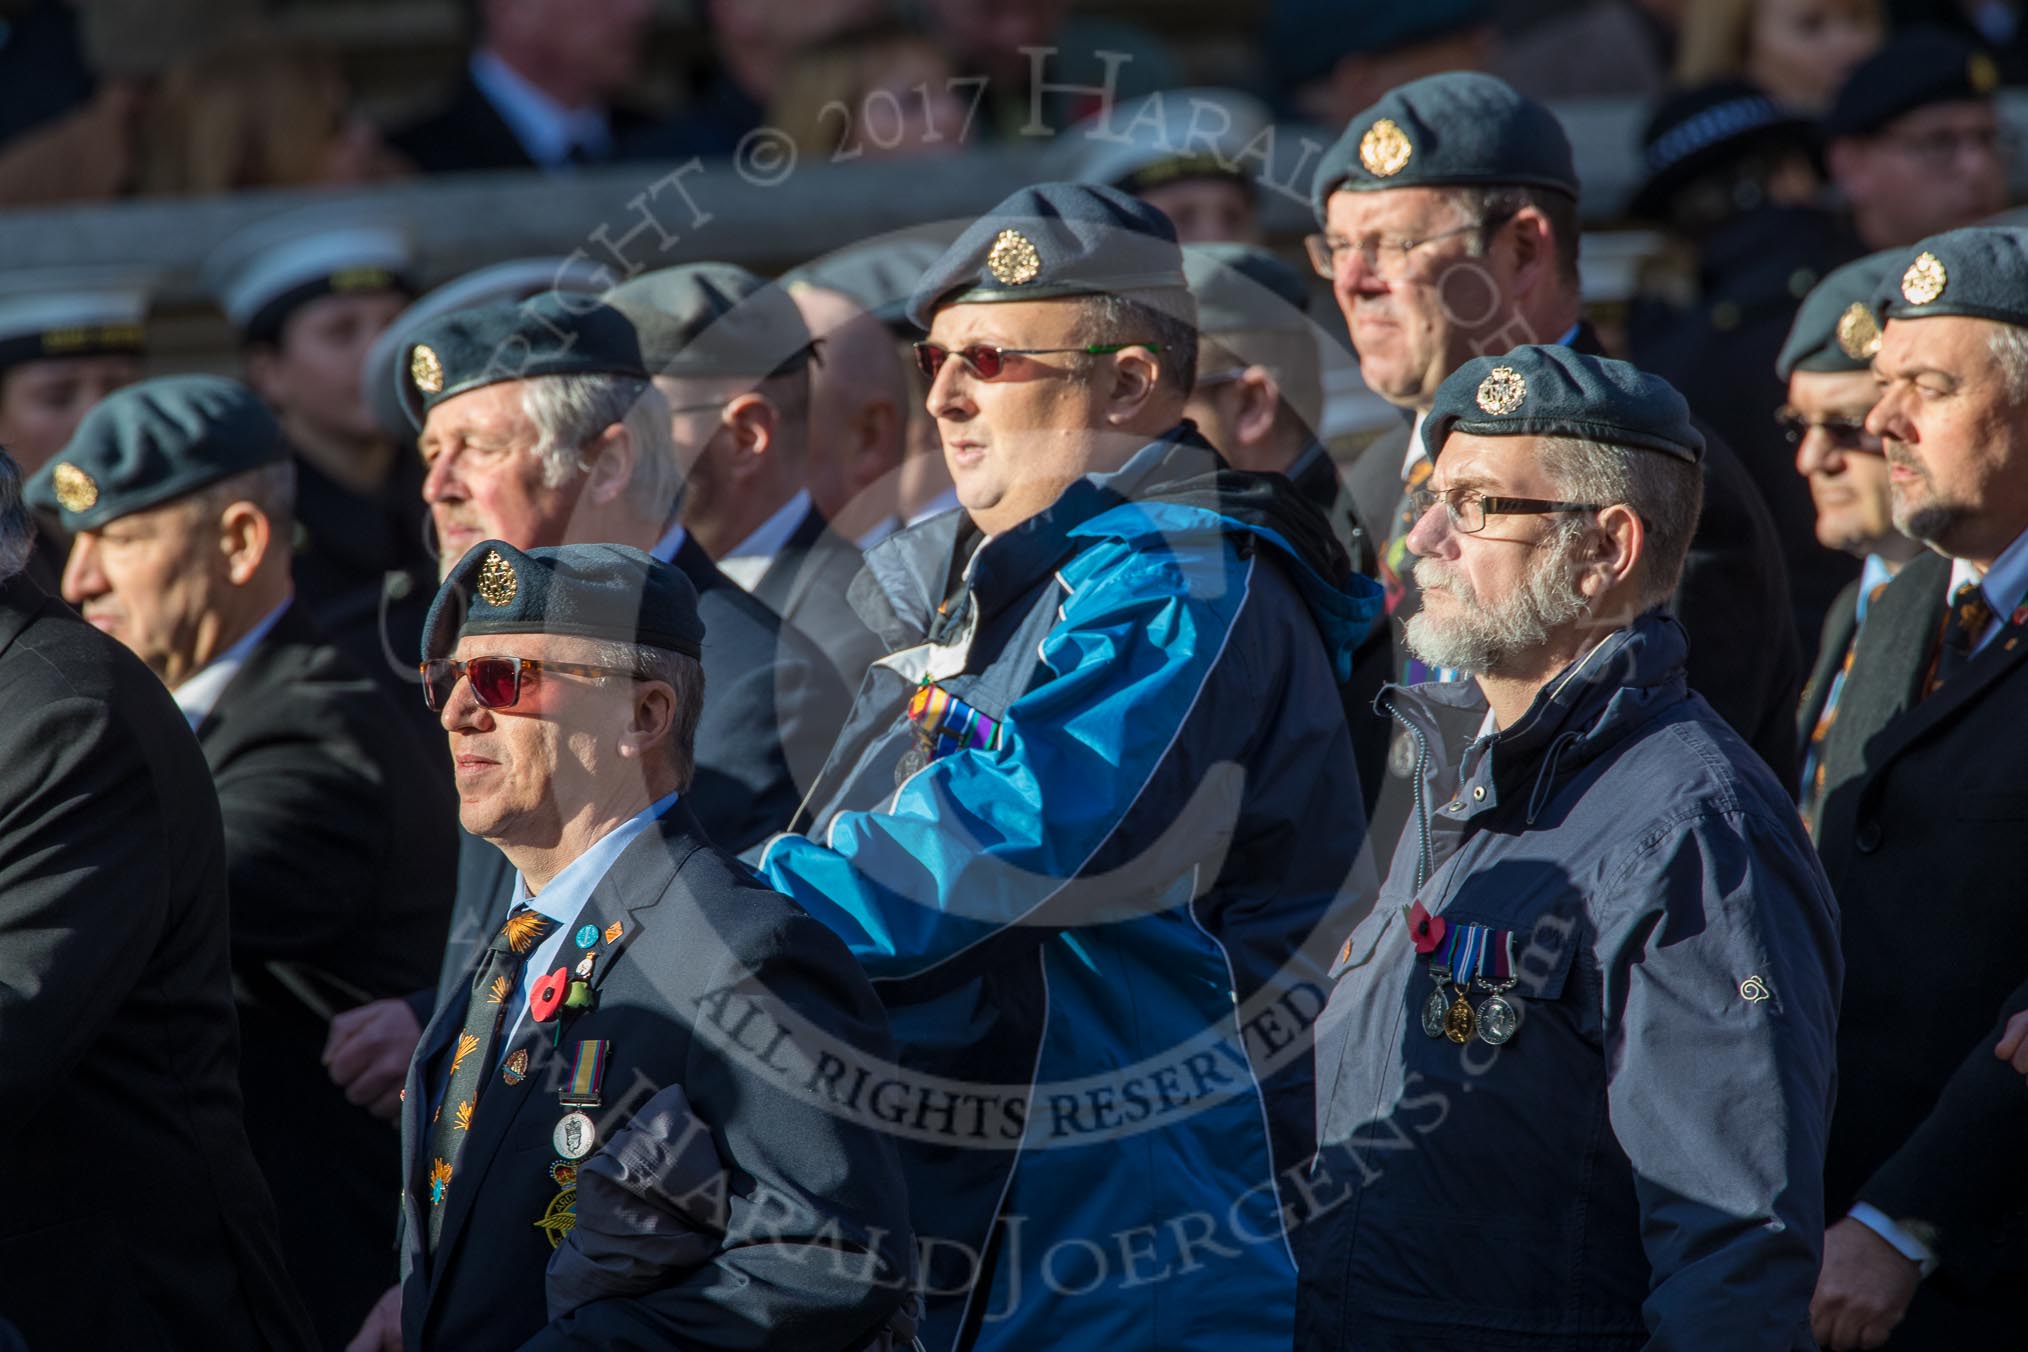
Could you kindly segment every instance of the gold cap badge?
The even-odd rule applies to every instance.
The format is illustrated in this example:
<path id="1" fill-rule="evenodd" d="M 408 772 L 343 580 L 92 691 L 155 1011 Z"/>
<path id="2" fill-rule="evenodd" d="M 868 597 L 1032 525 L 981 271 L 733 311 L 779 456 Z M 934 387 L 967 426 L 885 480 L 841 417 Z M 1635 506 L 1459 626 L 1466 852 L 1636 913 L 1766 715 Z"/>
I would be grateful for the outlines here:
<path id="1" fill-rule="evenodd" d="M 1525 400 L 1527 393 L 1527 383 L 1524 376 L 1509 366 L 1497 366 L 1483 379 L 1476 393 L 1476 402 L 1483 411 L 1496 416 L 1504 416 L 1517 410 Z"/>
<path id="2" fill-rule="evenodd" d="M 73 513 L 83 513 L 93 507 L 99 499 L 99 489 L 93 478 L 86 472 L 67 462 L 60 462 L 54 468 L 52 474 L 55 495 L 62 508 Z"/>
<path id="3" fill-rule="evenodd" d="M 410 374 L 415 386 L 425 394 L 434 394 L 444 389 L 444 370 L 436 353 L 426 345 L 419 344 L 412 349 L 410 364 Z"/>
<path id="4" fill-rule="evenodd" d="M 1041 272 L 1041 262 L 1038 252 L 1030 241 L 1016 230 L 1004 229 L 996 236 L 987 255 L 986 264 L 993 277 L 1004 285 L 1017 286 L 1032 282 Z"/>
<path id="5" fill-rule="evenodd" d="M 1399 125 L 1391 119 L 1382 118 L 1376 121 L 1362 137 L 1359 149 L 1361 163 L 1368 172 L 1379 178 L 1392 177 L 1406 167 L 1413 155 L 1413 146 Z"/>
<path id="6" fill-rule="evenodd" d="M 1882 338 L 1881 330 L 1870 308 L 1863 303 L 1853 302 L 1839 317 L 1835 331 L 1836 341 L 1841 351 L 1849 358 L 1855 360 L 1868 360 L 1880 349 Z"/>
<path id="7" fill-rule="evenodd" d="M 1978 95 L 1989 95 L 2000 86 L 2000 72 L 1992 57 L 1984 52 L 1974 52 L 1967 61 L 1967 82 Z"/>
<path id="8" fill-rule="evenodd" d="M 1901 283 L 1903 297 L 1911 304 L 1924 305 L 1934 302 L 1945 292 L 1948 278 L 1945 266 L 1933 253 L 1925 251 L 1912 262 L 1904 273 Z"/>
<path id="9" fill-rule="evenodd" d="M 518 580 L 511 564 L 496 550 L 491 550 L 483 562 L 478 576 L 477 591 L 480 599 L 495 607 L 503 607 L 513 600 L 518 590 Z"/>

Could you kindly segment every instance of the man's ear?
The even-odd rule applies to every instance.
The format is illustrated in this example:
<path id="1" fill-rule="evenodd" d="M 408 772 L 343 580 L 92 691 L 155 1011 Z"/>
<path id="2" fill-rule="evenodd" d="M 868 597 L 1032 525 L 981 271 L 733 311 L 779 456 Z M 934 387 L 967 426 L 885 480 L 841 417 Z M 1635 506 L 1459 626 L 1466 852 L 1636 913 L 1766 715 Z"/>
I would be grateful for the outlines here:
<path id="1" fill-rule="evenodd" d="M 1597 527 L 1590 535 L 1590 546 L 1584 557 L 1586 575 L 1580 585 L 1587 596 L 1602 595 L 1631 580 L 1641 566 L 1647 551 L 1646 528 L 1638 513 L 1625 504 L 1614 504 L 1600 511 L 1597 517 Z"/>
<path id="2" fill-rule="evenodd" d="M 1245 445 L 1252 446 L 1264 441 L 1274 429 L 1281 403 L 1279 384 L 1272 372 L 1264 366 L 1248 366 L 1235 382 L 1238 394 L 1238 410 L 1231 423 L 1235 433 Z"/>
<path id="3" fill-rule="evenodd" d="M 750 392 L 729 400 L 722 413 L 722 422 L 731 431 L 733 453 L 729 467 L 733 482 L 739 482 L 760 472 L 765 465 L 766 457 L 775 449 L 780 418 L 778 411 L 770 400 L 758 393 Z"/>
<path id="4" fill-rule="evenodd" d="M 246 382 L 264 401 L 272 405 L 284 402 L 285 391 L 280 388 L 281 380 L 280 374 L 281 360 L 277 347 L 264 342 L 246 344 L 242 353 Z"/>
<path id="5" fill-rule="evenodd" d="M 252 579 L 274 542 L 274 534 L 269 517 L 250 501 L 240 500 L 229 504 L 221 515 L 219 523 L 219 548 L 224 560 L 228 578 L 233 586 L 244 586 Z"/>
<path id="6" fill-rule="evenodd" d="M 1532 206 L 1523 208 L 1502 227 L 1513 261 L 1512 291 L 1516 295 L 1538 294 L 1546 287 L 1553 287 L 1558 283 L 1556 247 L 1553 224 L 1543 212 Z"/>
<path id="7" fill-rule="evenodd" d="M 624 497 L 633 479 L 638 448 L 629 429 L 622 423 L 616 422 L 607 426 L 581 453 L 581 460 L 586 465 L 587 482 L 583 493 L 593 502 L 608 506 Z"/>
<path id="8" fill-rule="evenodd" d="M 1144 346 L 1133 344 L 1112 356 L 1113 377 L 1109 400 L 1108 419 L 1115 424 L 1125 424 L 1137 420 L 1154 396 L 1160 379 L 1162 368 L 1159 356 Z"/>
<path id="9" fill-rule="evenodd" d="M 845 480 L 855 493 L 864 491 L 898 470 L 905 454 L 903 412 L 890 400 L 884 397 L 869 400 L 861 406 L 854 423 Z"/>
<path id="10" fill-rule="evenodd" d="M 660 681 L 636 681 L 634 685 L 630 720 L 619 741 L 619 750 L 622 757 L 640 759 L 650 748 L 661 746 L 672 733 L 676 717 L 676 697 L 672 686 Z"/>

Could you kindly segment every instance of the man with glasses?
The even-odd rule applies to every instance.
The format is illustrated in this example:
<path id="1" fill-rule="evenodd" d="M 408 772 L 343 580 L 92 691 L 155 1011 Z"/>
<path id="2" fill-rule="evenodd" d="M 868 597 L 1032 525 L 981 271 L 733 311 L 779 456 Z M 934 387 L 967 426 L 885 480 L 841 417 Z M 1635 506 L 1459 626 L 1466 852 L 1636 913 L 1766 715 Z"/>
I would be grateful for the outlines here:
<path id="1" fill-rule="evenodd" d="M 1824 1347 L 1942 1348 L 2015 1339 L 2028 1252 L 2021 1221 L 2028 1176 L 2019 1144 L 2028 1132 L 2028 1104 L 2018 1078 L 1993 1054 L 1997 1021 L 2028 969 L 2028 910 L 2020 905 L 2019 846 L 2028 825 L 2028 754 L 2021 711 L 2028 696 L 2028 231 L 1972 228 L 1930 237 L 1904 252 L 1871 300 L 1883 334 L 1870 363 L 1879 390 L 1865 427 L 1883 442 L 1895 527 L 1926 546 L 1873 602 L 1827 739 L 1816 843 L 1841 905 L 1847 977 L 1838 1050 L 1839 1095 L 1825 1177 L 1830 1226 L 1814 1314 Z"/>
<path id="2" fill-rule="evenodd" d="M 1798 717 L 1800 757 L 1799 803 L 1813 832 L 1824 786 L 1823 743 L 1832 728 L 1862 627 L 1873 603 L 1900 568 L 1923 551 L 1920 545 L 1894 528 L 1888 464 L 1879 438 L 1866 430 L 1865 421 L 1879 393 L 1869 365 L 1880 345 L 1880 330 L 1870 302 L 1897 264 L 1906 264 L 1900 251 L 1884 251 L 1836 269 L 1806 296 L 1779 356 L 1776 374 L 1787 383 L 1788 400 L 1776 420 L 1795 450 L 1795 471 L 1806 480 L 1815 508 L 1816 537 L 1821 545 L 1863 560 L 1862 573 L 1837 596 L 1827 616 L 1815 666 L 1805 687 Z"/>
<path id="3" fill-rule="evenodd" d="M 401 1286 L 385 1298 L 354 1345 L 368 1350 L 552 1346 L 748 1346 L 840 1351 L 865 1345 L 903 1303 L 912 1266 L 903 1189 L 892 1149 L 869 1116 L 847 1113 L 803 1088 L 801 1067 L 821 1053 L 880 1064 L 889 1050 L 878 1001 L 837 938 L 709 842 L 687 804 L 705 688 L 697 595 L 679 570 L 629 546 L 583 544 L 526 550 L 483 539 L 450 572 L 425 621 L 423 693 L 446 729 L 464 826 L 512 860 L 513 897 L 427 1029 L 403 1088 Z M 604 1299 L 566 1299 L 554 1279 L 603 1260 Z"/>
<path id="4" fill-rule="evenodd" d="M 1350 474 L 1356 505 L 1376 542 L 1396 635 L 1419 606 L 1407 536 L 1413 521 L 1405 495 L 1428 478 L 1430 463 L 1416 433 L 1444 379 L 1467 360 L 1525 343 L 1557 343 L 1595 354 L 1603 350 L 1582 317 L 1578 267 L 1577 181 L 1568 139 L 1553 114 L 1492 76 L 1453 72 L 1403 84 L 1357 117 L 1320 161 L 1312 201 L 1322 231 L 1307 240 L 1313 263 L 1331 282 L 1369 387 L 1401 409 L 1409 426 L 1370 445 Z M 1793 770 L 1793 718 L 1801 667 L 1781 550 L 1765 506 L 1736 457 L 1707 433 L 1703 462 L 1704 510 L 1672 604 L 1690 633 L 1689 680 L 1785 780 Z M 1414 759 L 1399 735 L 1389 759 L 1390 788 L 1406 790 Z M 1457 674 L 1403 652 L 1403 680 L 1455 678 Z"/>
<path id="5" fill-rule="evenodd" d="M 1424 605 L 1405 627 L 1406 642 L 1423 660 L 1469 672 L 1472 680 L 1391 690 L 1384 698 L 1415 744 L 1418 811 L 1374 908 L 1341 947 L 1317 1043 L 1320 1148 L 1296 1225 L 1303 1290 L 1296 1346 L 1306 1352 L 1410 1352 L 1434 1346 L 1505 1352 L 1548 1347 L 1794 1349 L 1810 1347 L 1809 1303 L 1817 1272 L 1839 974 L 1836 905 L 1785 788 L 1685 680 L 1686 633 L 1668 610 L 1698 517 L 1703 443 L 1680 396 L 1658 377 L 1562 346 L 1529 346 L 1467 362 L 1441 384 L 1421 429 L 1435 469 L 1416 491 L 1412 544 Z"/>
<path id="6" fill-rule="evenodd" d="M 731 263 L 696 263 L 646 273 L 613 289 L 606 299 L 634 325 L 656 388 L 669 406 L 673 440 L 684 477 L 683 527 L 718 569 L 813 641 L 837 672 L 845 699 L 857 688 L 866 667 L 885 653 L 879 639 L 857 618 L 846 594 L 862 563 L 858 546 L 835 532 L 806 486 L 815 367 L 828 358 L 814 344 L 797 304 L 783 288 Z"/>
<path id="7" fill-rule="evenodd" d="M 1307 1026 L 1337 932 L 1334 908 L 1371 896 L 1357 884 L 1364 818 L 1340 688 L 1378 611 L 1377 587 L 1353 573 L 1323 519 L 1280 476 L 1231 473 L 1183 418 L 1198 353 L 1194 308 L 1172 224 L 1154 208 L 1107 187 L 1047 184 L 1021 190 L 971 226 L 920 278 L 909 314 L 929 335 L 916 349 L 963 512 L 932 518 L 875 546 L 861 599 L 901 641 L 869 678 L 797 829 L 767 845 L 763 875 L 841 933 L 876 982 L 902 1043 L 901 1150 L 917 1235 L 926 1239 L 927 1348 L 1287 1348 L 1295 1275 L 1280 1213 L 1314 1141 Z"/>
<path id="8" fill-rule="evenodd" d="M 1901 31 L 1851 73 L 1825 119 L 1826 160 L 1832 179 L 1849 207 L 1854 228 L 1865 246 L 1875 250 L 1908 246 L 1925 236 L 1975 224 L 2005 208 L 2013 147 L 2000 122 L 1995 97 L 2001 79 L 1993 57 L 1954 34 L 1933 28 Z"/>
<path id="9" fill-rule="evenodd" d="M 432 979 L 447 927 L 455 857 L 449 792 L 407 723 L 314 622 L 293 586 L 294 469 L 284 432 L 251 388 L 213 376 L 174 376 L 145 381 L 109 395 L 30 484 L 30 499 L 72 537 L 62 591 L 87 621 L 124 644 L 167 685 L 203 752 L 224 822 L 241 1087 L 249 1139 L 278 1200 L 284 1256 L 298 1274 L 321 1342 L 335 1345 L 350 1334 L 387 1282 L 385 1181 L 395 1164 L 393 1085 L 376 1100 L 348 1099 L 327 1075 L 322 1057 L 333 1018 L 375 999 L 401 996 Z"/>

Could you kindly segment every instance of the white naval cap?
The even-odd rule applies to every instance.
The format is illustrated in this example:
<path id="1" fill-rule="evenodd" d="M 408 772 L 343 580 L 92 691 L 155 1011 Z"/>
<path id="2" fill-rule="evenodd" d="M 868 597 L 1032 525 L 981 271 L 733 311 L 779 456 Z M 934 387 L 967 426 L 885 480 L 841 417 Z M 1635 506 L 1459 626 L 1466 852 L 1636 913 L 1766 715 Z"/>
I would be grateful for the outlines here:
<path id="1" fill-rule="evenodd" d="M 380 213 L 319 208 L 267 218 L 230 237 L 207 258 L 202 269 L 202 282 L 246 341 L 273 339 L 290 312 L 306 302 L 327 295 L 395 290 L 408 293 L 415 259 L 410 233 L 400 219 Z"/>
<path id="2" fill-rule="evenodd" d="M 1061 177 L 1074 181 L 1112 186 L 1134 194 L 1171 182 L 1204 177 L 1229 177 L 1246 183 L 1252 174 L 1268 173 L 1267 152 L 1253 144 L 1272 124 L 1272 113 L 1262 102 L 1234 89 L 1198 87 L 1164 91 L 1107 107 L 1061 133 L 1054 148 Z"/>
<path id="3" fill-rule="evenodd" d="M 425 325 L 446 314 L 499 301 L 517 301 L 550 290 L 602 295 L 615 279 L 613 271 L 581 254 L 562 256 L 538 256 L 505 261 L 466 273 L 420 296 L 378 336 L 363 359 L 361 387 L 380 428 L 402 439 L 413 435 L 414 427 L 402 403 L 400 387 L 401 359 L 409 337 Z"/>
<path id="4" fill-rule="evenodd" d="M 40 268 L 0 274 L 0 369 L 40 359 L 113 354 L 138 354 L 143 351 L 145 322 L 155 275 L 138 268 L 109 267 Z"/>

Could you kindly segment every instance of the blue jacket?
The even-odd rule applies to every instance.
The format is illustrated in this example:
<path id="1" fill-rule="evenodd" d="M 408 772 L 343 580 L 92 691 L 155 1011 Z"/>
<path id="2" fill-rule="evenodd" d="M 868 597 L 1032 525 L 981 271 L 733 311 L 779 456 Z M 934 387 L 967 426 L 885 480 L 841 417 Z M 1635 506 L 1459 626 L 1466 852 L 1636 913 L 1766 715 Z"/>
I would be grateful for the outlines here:
<path id="1" fill-rule="evenodd" d="M 1298 1347 L 1328 1350 L 1610 1348 L 1765 1350 L 1813 1348 L 1807 1314 L 1822 1251 L 1822 1159 L 1833 1094 L 1835 1024 L 1841 972 L 1834 901 L 1793 806 L 1772 772 L 1683 680 L 1686 639 L 1675 620 L 1654 612 L 1619 631 L 1545 690 L 1510 729 L 1480 738 L 1486 707 L 1475 683 L 1390 689 L 1383 697 L 1423 750 L 1418 819 L 1404 836 L 1378 905 L 1340 950 L 1330 1004 L 1317 1029 L 1321 1146 L 1295 1232 L 1304 1275 Z M 1423 1013 L 1437 985 L 1409 930 L 1416 901 L 1453 931 L 1472 923 L 1512 933 L 1519 1028 L 1502 1046 L 1426 1033 Z"/>
<path id="2" fill-rule="evenodd" d="M 1074 483 L 1048 511 L 976 548 L 949 603 L 944 592 L 969 525 L 953 513 L 878 548 L 854 600 L 887 636 L 892 655 L 873 669 L 812 799 L 806 833 L 776 838 L 762 859 L 767 878 L 837 930 L 873 976 L 896 1031 L 903 1073 L 867 1092 L 899 1138 L 930 1303 L 924 1346 L 1134 1350 L 1287 1348 L 1293 1322 L 1294 1262 L 1280 1224 L 1276 1164 L 1296 1171 L 1311 1147 L 1312 1074 L 1307 1037 L 1363 840 L 1365 822 L 1338 688 L 1379 609 L 1377 586 L 1350 573 L 1323 520 L 1278 476 L 1233 475 L 1185 428 L 1116 472 Z M 956 747 L 923 740 L 905 707 L 925 684 L 962 702 L 977 741 Z"/>

